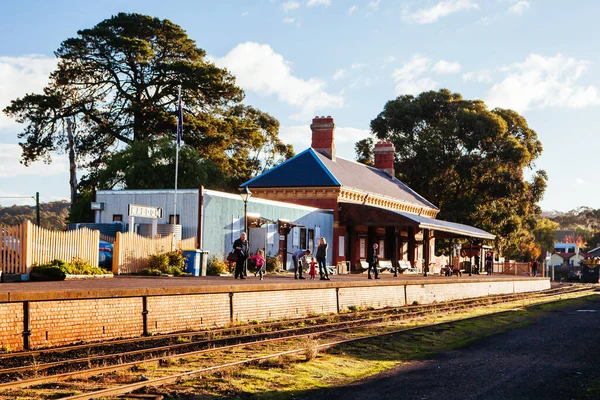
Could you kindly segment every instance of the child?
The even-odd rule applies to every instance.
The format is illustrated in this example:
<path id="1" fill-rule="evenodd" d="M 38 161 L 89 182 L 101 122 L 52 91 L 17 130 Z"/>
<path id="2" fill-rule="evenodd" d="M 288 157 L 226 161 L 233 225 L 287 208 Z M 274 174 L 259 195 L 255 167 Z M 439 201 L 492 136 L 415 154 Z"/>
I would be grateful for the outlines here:
<path id="1" fill-rule="evenodd" d="M 314 280 L 316 275 L 316 268 L 317 262 L 316 262 L 314 257 L 311 257 L 311 261 L 309 264 L 310 268 L 309 273 L 311 281 L 312 280 Z"/>
<path id="2" fill-rule="evenodd" d="M 264 252 L 261 248 L 261 250 L 258 250 L 257 254 L 248 258 L 249 259 L 254 259 L 256 262 L 257 272 L 260 276 L 260 280 L 263 280 L 263 270 L 265 263 Z"/>

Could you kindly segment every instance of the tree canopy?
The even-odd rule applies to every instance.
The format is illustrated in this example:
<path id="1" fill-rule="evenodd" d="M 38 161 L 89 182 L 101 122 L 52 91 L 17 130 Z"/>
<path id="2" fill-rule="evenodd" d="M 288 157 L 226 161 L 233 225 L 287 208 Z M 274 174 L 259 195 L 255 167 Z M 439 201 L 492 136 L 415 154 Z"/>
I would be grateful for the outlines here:
<path id="1" fill-rule="evenodd" d="M 422 93 L 418 96 L 404 95 L 387 102 L 383 110 L 371 123 L 372 133 L 377 140 L 390 141 L 395 145 L 395 169 L 397 177 L 440 208 L 439 219 L 477 226 L 497 235 L 496 246 L 507 255 L 522 259 L 531 256 L 531 250 L 522 250 L 522 243 L 533 241 L 533 231 L 536 226 L 536 219 L 541 213 L 538 203 L 545 192 L 547 176 L 543 170 L 534 171 L 531 181 L 524 180 L 524 171 L 533 166 L 543 149 L 535 131 L 529 128 L 524 117 L 513 111 L 499 108 L 489 110 L 482 100 L 464 100 L 460 95 L 444 89 Z M 372 155 L 372 147 L 368 138 L 356 144 L 357 155 L 360 160 L 369 160 Z"/>
<path id="2" fill-rule="evenodd" d="M 3 111 L 26 125 L 19 135 L 23 152 L 22 162 L 26 164 L 39 159 L 50 160 L 53 153 L 68 151 L 69 147 L 64 127 L 67 120 L 73 124 L 75 134 L 70 147 L 76 150 L 78 166 L 87 167 L 88 175 L 83 184 L 110 188 L 116 181 L 126 187 L 171 187 L 169 181 L 159 181 L 166 173 L 155 176 L 151 167 L 159 162 L 151 158 L 160 153 L 162 164 L 174 164 L 170 158 L 173 152 L 165 152 L 165 140 L 173 140 L 176 134 L 178 90 L 180 85 L 183 102 L 184 138 L 187 148 L 183 153 L 189 155 L 181 164 L 183 172 L 197 168 L 184 163 L 201 161 L 216 168 L 231 179 L 227 180 L 233 187 L 275 163 L 293 155 L 291 147 L 284 144 L 278 138 L 279 123 L 275 118 L 259 110 L 242 104 L 244 93 L 235 83 L 234 76 L 206 59 L 206 52 L 197 46 L 181 27 L 169 21 L 139 14 L 120 13 L 88 29 L 80 30 L 76 37 L 65 40 L 55 53 L 59 60 L 57 69 L 50 75 L 50 83 L 41 94 L 28 94 L 14 101 Z M 110 171 L 117 179 L 98 180 Z M 167 178 L 173 182 L 173 173 Z"/>

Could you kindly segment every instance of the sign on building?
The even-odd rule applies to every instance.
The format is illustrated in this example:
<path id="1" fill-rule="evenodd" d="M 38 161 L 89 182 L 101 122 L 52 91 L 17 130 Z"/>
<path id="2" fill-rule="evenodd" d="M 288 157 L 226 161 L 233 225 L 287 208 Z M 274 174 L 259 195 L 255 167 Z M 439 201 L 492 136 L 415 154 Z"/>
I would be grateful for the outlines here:
<path id="1" fill-rule="evenodd" d="M 128 204 L 128 217 L 136 217 L 156 219 L 162 219 L 163 215 L 163 210 L 159 207 L 155 207 L 132 204 Z"/>

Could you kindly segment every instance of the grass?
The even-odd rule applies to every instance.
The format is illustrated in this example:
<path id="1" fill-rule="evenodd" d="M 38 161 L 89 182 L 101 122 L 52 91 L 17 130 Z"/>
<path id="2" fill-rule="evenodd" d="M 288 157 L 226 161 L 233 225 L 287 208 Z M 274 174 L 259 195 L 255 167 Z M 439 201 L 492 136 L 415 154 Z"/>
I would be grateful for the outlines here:
<path id="1" fill-rule="evenodd" d="M 461 314 L 461 318 L 469 316 L 474 318 L 456 321 L 457 315 L 432 316 L 425 321 L 429 324 L 436 323 L 445 323 L 339 346 L 326 351 L 317 349 L 313 338 L 304 342 L 305 352 L 296 356 L 287 356 L 240 368 L 216 375 L 216 379 L 192 380 L 186 381 L 185 386 L 194 386 L 197 398 L 210 398 L 214 397 L 266 399 L 285 399 L 299 395 L 309 395 L 311 391 L 329 387 L 345 385 L 377 374 L 414 360 L 429 357 L 434 354 L 462 347 L 474 341 L 524 326 L 532 323 L 545 313 L 554 309 L 583 302 L 580 298 L 556 302 L 539 304 L 529 307 L 533 301 L 522 301 L 508 305 L 500 305 L 472 310 L 467 314 Z M 158 390 L 167 399 L 175 399 L 176 394 Z M 595 393 L 600 392 L 600 381 L 598 387 L 588 388 Z M 410 324 L 415 327 L 424 322 Z"/>

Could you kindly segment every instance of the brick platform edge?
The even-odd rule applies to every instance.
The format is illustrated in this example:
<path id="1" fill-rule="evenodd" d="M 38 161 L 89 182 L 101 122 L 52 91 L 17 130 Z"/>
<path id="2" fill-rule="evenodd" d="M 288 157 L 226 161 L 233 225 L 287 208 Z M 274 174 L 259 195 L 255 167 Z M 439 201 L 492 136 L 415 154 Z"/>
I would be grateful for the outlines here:
<path id="1" fill-rule="evenodd" d="M 27 292 L 0 294 L 0 347 L 4 350 L 14 351 L 73 344 L 79 342 L 88 342 L 220 327 L 237 322 L 262 321 L 341 312 L 353 307 L 385 308 L 416 303 L 423 304 L 498 294 L 518 293 L 550 289 L 550 280 L 542 278 L 511 280 L 504 277 L 495 280 L 448 282 L 443 280 L 423 281 L 368 282 L 327 283 L 318 287 L 299 284 L 227 286 L 195 288 L 141 289 L 52 292 Z"/>

